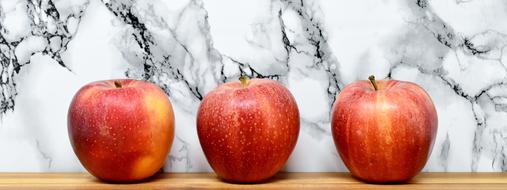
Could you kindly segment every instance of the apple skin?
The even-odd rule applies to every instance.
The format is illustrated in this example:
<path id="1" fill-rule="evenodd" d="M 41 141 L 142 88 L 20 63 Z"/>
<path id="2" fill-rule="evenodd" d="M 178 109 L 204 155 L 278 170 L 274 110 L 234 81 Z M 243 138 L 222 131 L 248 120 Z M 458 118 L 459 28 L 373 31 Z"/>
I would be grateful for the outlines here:
<path id="1" fill-rule="evenodd" d="M 169 152 L 174 136 L 174 117 L 171 103 L 163 91 L 158 86 L 144 81 L 125 79 L 98 81 L 86 85 L 79 90 L 72 100 L 68 113 L 68 132 L 73 149 L 83 166 L 94 176 L 104 181 L 117 182 L 135 182 L 152 176 L 162 167 Z M 114 86 L 116 81 L 121 87 Z"/>
<path id="2" fill-rule="evenodd" d="M 430 97 L 423 89 L 414 83 L 394 80 L 381 80 L 376 82 L 379 90 L 375 90 L 371 82 L 366 80 L 356 82 L 346 86 L 338 96 L 332 111 L 332 133 L 336 147 L 340 156 L 352 175 L 367 182 L 378 183 L 403 182 L 412 178 L 423 168 L 431 152 L 436 135 L 438 122 L 437 113 Z"/>
<path id="3" fill-rule="evenodd" d="M 223 84 L 207 94 L 200 105 L 197 117 L 197 130 L 200 143 L 207 159 L 216 174 L 225 181 L 237 183 L 252 183 L 261 182 L 268 179 L 274 175 L 284 166 L 295 146 L 298 138 L 300 121 L 298 108 L 292 95 L 286 88 L 274 81 L 266 79 L 253 79 L 245 82 L 244 86 L 238 81 Z"/>

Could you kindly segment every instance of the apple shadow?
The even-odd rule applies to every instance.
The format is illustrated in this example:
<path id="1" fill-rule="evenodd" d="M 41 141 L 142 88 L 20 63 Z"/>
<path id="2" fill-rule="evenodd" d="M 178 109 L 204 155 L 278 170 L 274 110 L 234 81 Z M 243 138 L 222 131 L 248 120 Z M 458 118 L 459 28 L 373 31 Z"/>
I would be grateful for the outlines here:
<path id="1" fill-rule="evenodd" d="M 404 185 L 411 184 L 412 180 L 412 179 L 396 181 L 383 182 L 377 181 L 371 181 L 362 179 L 349 173 L 350 176 L 351 174 L 351 177 L 358 181 L 366 184 L 377 185 Z"/>
<path id="2" fill-rule="evenodd" d="M 131 184 L 138 184 L 155 182 L 161 179 L 161 175 L 164 173 L 158 172 L 153 175 L 147 178 L 142 179 L 138 180 L 130 181 L 122 181 L 108 180 L 100 179 L 96 177 L 94 177 L 93 182 L 107 184 L 126 184 L 124 185 Z"/>
<path id="3" fill-rule="evenodd" d="M 228 180 L 217 176 L 218 180 L 225 183 L 237 185 L 260 185 L 264 184 L 273 183 L 279 181 L 285 180 L 291 178 L 285 173 L 278 173 L 273 176 L 258 181 L 246 182 L 236 181 L 232 180 Z"/>

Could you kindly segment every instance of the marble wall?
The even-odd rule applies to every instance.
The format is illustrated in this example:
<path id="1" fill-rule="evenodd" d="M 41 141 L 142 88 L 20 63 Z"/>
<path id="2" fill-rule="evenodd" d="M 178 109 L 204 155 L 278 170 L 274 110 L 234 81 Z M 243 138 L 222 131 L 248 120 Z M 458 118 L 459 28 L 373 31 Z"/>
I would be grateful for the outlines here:
<path id="1" fill-rule="evenodd" d="M 265 77 L 277 80 L 287 86 L 296 98 L 301 113 L 301 129 L 298 143 L 286 167 L 285 171 L 346 171 L 335 150 L 330 131 L 329 114 L 335 97 L 345 85 L 373 74 L 380 78 L 389 78 L 416 82 L 426 89 L 433 99 L 439 115 L 439 130 L 432 154 L 424 171 L 507 171 L 507 4 L 506 0 L 300 0 L 101 0 L 0 0 L 0 171 L 83 171 L 70 145 L 67 135 L 66 115 L 71 98 L 81 86 L 91 81 L 124 77 L 149 80 L 161 86 L 169 96 L 174 105 L 176 118 L 176 135 L 171 153 L 164 168 L 165 171 L 211 171 L 199 145 L 196 133 L 195 120 L 196 112 L 201 99 L 218 84 L 237 79 L 241 73 L 254 77 Z"/>

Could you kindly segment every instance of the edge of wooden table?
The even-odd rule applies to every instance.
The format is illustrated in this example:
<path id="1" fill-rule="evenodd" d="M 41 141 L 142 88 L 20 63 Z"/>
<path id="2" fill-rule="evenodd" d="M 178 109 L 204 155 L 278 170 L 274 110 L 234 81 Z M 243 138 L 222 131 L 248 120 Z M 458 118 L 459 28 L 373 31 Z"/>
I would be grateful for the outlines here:
<path id="1" fill-rule="evenodd" d="M 353 189 L 507 189 L 507 173 L 421 173 L 411 180 L 402 184 L 367 184 L 351 177 L 349 173 L 279 173 L 270 180 L 260 184 L 233 184 L 221 181 L 212 173 L 160 173 L 145 181 L 132 184 L 115 184 L 105 183 L 96 179 L 88 173 L 0 173 L 0 189 L 246 189 L 319 189 L 330 188 Z"/>

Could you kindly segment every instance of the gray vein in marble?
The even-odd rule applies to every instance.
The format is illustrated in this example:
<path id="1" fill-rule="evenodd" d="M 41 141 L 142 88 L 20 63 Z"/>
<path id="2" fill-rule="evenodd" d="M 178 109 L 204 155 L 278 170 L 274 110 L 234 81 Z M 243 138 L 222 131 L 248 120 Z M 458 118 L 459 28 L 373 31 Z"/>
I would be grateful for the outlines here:
<path id="1" fill-rule="evenodd" d="M 176 154 L 169 155 L 169 160 L 168 158 L 169 164 L 170 165 L 174 165 L 175 162 L 178 162 L 185 161 L 185 171 L 187 172 L 191 170 L 192 169 L 192 165 L 190 157 L 190 152 L 189 148 L 190 144 L 181 138 L 177 136 L 175 136 L 175 140 L 183 144 L 182 145 L 178 150 Z"/>
<path id="2" fill-rule="evenodd" d="M 41 146 L 39 140 L 35 140 L 36 146 L 37 149 L 39 153 L 42 157 L 43 159 L 47 161 L 47 168 L 45 168 L 46 171 L 50 170 L 52 166 L 53 160 L 51 156 L 43 151 Z"/>
<path id="3" fill-rule="evenodd" d="M 447 132 L 446 137 L 441 146 L 439 157 L 440 162 L 443 168 L 446 173 L 448 169 L 448 161 L 449 153 L 451 145 L 451 142 L 449 136 L 449 132 L 448 134 Z"/>
<path id="4" fill-rule="evenodd" d="M 459 4 L 471 2 L 473 0 L 456 0 L 456 4 Z"/>
<path id="5" fill-rule="evenodd" d="M 304 128 L 309 130 L 305 133 L 308 133 L 312 138 L 317 139 L 323 139 L 323 136 L 330 136 L 332 135 L 330 131 L 325 129 L 328 128 L 329 128 L 329 123 L 328 121 L 322 122 L 324 121 L 319 122 L 315 122 L 307 120 L 307 119 L 302 118 L 300 119 L 301 123 L 301 127 L 302 126 L 306 127 Z"/>
<path id="6" fill-rule="evenodd" d="M 492 133 L 493 139 L 494 137 L 495 147 L 496 151 L 491 164 L 491 167 L 495 169 L 496 165 L 500 165 L 500 168 L 502 171 L 503 172 L 507 171 L 507 169 L 506 165 L 507 159 L 505 156 L 505 151 L 504 153 L 505 146 L 502 145 L 505 143 L 505 140 L 502 133 L 499 131 L 495 131 Z"/>

